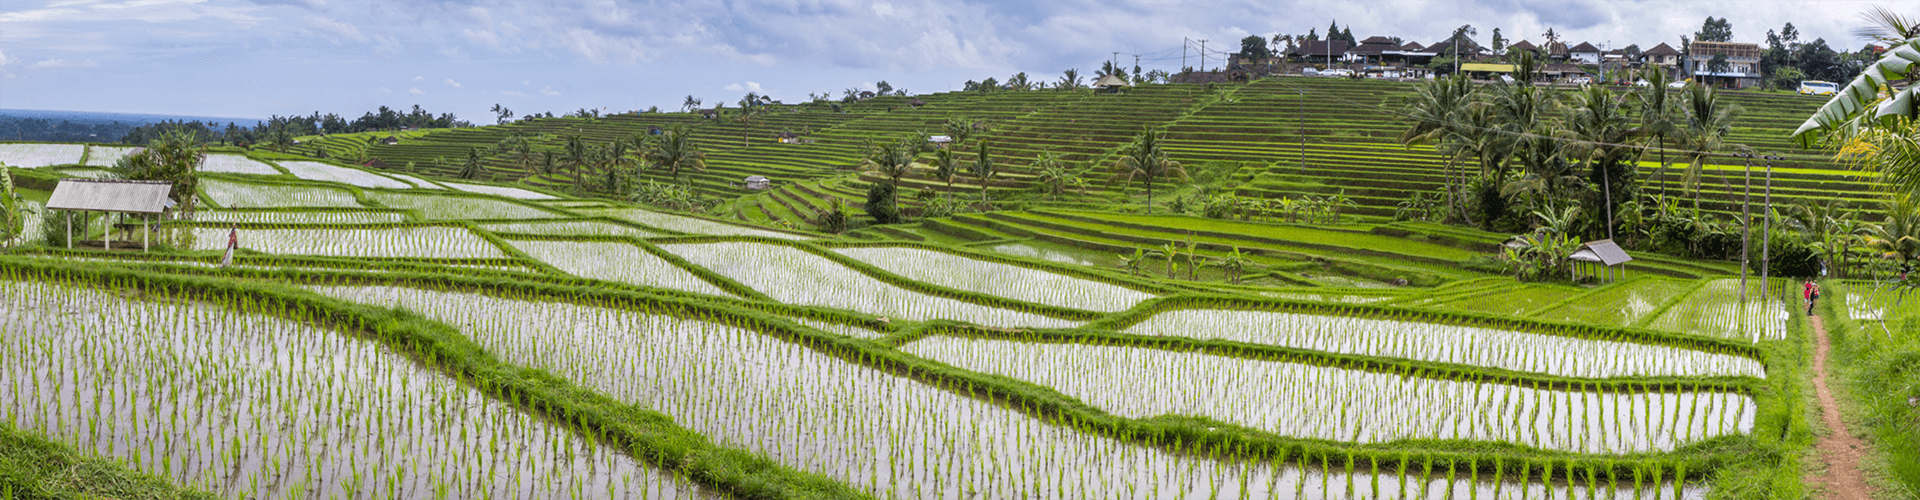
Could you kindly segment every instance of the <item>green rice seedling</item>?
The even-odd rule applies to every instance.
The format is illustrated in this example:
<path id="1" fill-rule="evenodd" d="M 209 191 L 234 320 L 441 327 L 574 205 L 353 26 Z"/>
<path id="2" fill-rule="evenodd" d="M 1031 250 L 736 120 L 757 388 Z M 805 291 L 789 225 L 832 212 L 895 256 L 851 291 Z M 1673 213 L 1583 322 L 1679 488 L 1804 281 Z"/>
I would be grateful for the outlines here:
<path id="1" fill-rule="evenodd" d="M 630 221 L 647 227 L 689 234 L 724 236 L 749 236 L 796 240 L 805 240 L 810 238 L 795 234 L 759 229 L 636 208 L 609 208 L 605 209 L 581 209 L 574 212 L 586 215 L 610 217 Z"/>
<path id="2" fill-rule="evenodd" d="M 995 327 L 1024 327 L 1069 328 L 1082 323 L 1013 310 L 988 307 L 911 291 L 882 282 L 820 256 L 785 246 L 745 242 L 660 245 L 664 249 L 685 258 L 692 263 L 719 273 L 783 303 L 834 307 L 882 317 L 920 321 L 948 319 Z"/>
<path id="3" fill-rule="evenodd" d="M 1012 341 L 934 336 L 902 346 L 902 351 L 969 370 L 1010 377 L 1045 386 L 1113 414 L 1131 418 L 1147 418 L 1170 414 L 1196 415 L 1293 437 L 1367 443 L 1412 439 L 1455 439 L 1511 443 L 1544 449 L 1588 453 L 1625 453 L 1672 450 L 1681 445 L 1716 436 L 1750 432 L 1756 410 L 1752 398 L 1734 393 L 1650 392 L 1571 397 L 1565 389 L 1486 382 L 1404 378 L 1396 375 L 1186 352 L 1083 344 L 1030 344 Z M 1604 414 L 1625 405 L 1660 406 L 1667 416 L 1687 405 L 1698 406 L 1707 424 L 1701 432 L 1684 431 L 1678 419 L 1666 417 L 1643 436 L 1624 423 L 1600 421 L 1593 428 L 1572 430 L 1556 423 L 1575 414 Z M 1435 420 L 1461 422 L 1450 426 L 1428 425 Z M 1588 439 L 1574 439 L 1569 433 L 1593 435 Z M 1556 409 L 1564 399 L 1568 409 Z"/>
<path id="4" fill-rule="evenodd" d="M 1751 358 L 1687 349 L 1493 329 L 1343 316 L 1231 310 L 1185 309 L 1159 313 L 1125 329 L 1129 333 L 1238 341 L 1331 352 L 1403 358 L 1577 377 L 1683 376 L 1766 376 L 1762 363 Z"/>
<path id="5" fill-rule="evenodd" d="M 462 498 L 535 496 L 565 488 L 597 488 L 624 474 L 642 481 L 614 488 L 622 496 L 696 497 L 699 489 L 604 448 L 590 449 L 581 439 L 377 345 L 320 325 L 319 313 L 219 295 L 188 297 L 174 291 L 71 287 L 43 282 L 0 281 L 0 388 L 0 408 L 7 408 L 9 423 L 92 453 L 111 457 L 175 483 L 232 498 L 289 498 L 383 492 L 399 497 L 420 497 L 439 483 Z"/>
<path id="6" fill-rule="evenodd" d="M 280 166 L 296 177 L 303 179 L 346 184 L 366 188 L 411 189 L 413 185 L 382 175 L 362 170 L 336 166 L 324 163 L 307 161 L 276 161 Z"/>
<path id="7" fill-rule="evenodd" d="M 622 242 L 589 242 L 509 240 L 510 244 L 534 258 L 552 265 L 570 274 L 585 278 L 621 282 L 644 286 L 663 288 L 728 297 L 732 295 L 693 274 L 631 244 Z"/>
<path id="8" fill-rule="evenodd" d="M 283 229 L 247 229 L 238 231 L 238 241 L 241 248 L 267 253 L 277 254 L 352 257 L 495 258 L 507 258 L 506 253 L 490 242 L 469 230 L 459 227 L 407 226 L 379 229 L 342 229 L 291 226 Z M 221 250 L 226 246 L 230 229 L 221 227 L 194 227 L 193 250 Z"/>
<path id="9" fill-rule="evenodd" d="M 235 208 L 316 207 L 322 208 L 335 207 L 361 208 L 362 206 L 349 190 L 330 187 L 235 182 L 219 179 L 206 179 L 199 182 L 200 190 L 222 207 Z"/>
<path id="10" fill-rule="evenodd" d="M 562 213 L 500 199 L 476 196 L 451 196 L 425 192 L 381 191 L 369 191 L 367 197 L 386 207 L 413 210 L 426 220 L 526 219 L 544 219 L 569 217 Z"/>
<path id="11" fill-rule="evenodd" d="M 1128 309 L 1154 295 L 1114 285 L 1007 264 L 988 262 L 933 250 L 899 247 L 836 248 L 835 252 L 911 279 L 941 286 L 1043 304 L 1094 311 L 1115 312 Z"/>

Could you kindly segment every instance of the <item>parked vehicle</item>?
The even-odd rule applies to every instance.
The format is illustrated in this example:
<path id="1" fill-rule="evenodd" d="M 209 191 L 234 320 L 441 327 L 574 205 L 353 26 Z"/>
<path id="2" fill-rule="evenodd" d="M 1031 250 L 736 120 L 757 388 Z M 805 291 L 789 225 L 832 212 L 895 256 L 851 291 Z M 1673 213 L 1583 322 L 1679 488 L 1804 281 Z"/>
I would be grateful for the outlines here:
<path id="1" fill-rule="evenodd" d="M 1577 85 L 1584 85 L 1593 83 L 1593 78 L 1590 76 L 1577 76 L 1569 79 L 1569 83 Z"/>
<path id="2" fill-rule="evenodd" d="M 1797 92 L 1802 95 L 1831 95 L 1837 93 L 1839 85 L 1833 82 L 1813 80 L 1809 80 L 1800 82 Z"/>
<path id="3" fill-rule="evenodd" d="M 1314 68 L 1303 68 L 1300 74 L 1307 76 L 1317 76 L 1322 75 L 1320 71 Z"/>
<path id="4" fill-rule="evenodd" d="M 1651 83 L 1647 80 L 1643 79 L 1637 79 L 1633 84 L 1634 86 L 1639 87 L 1650 87 Z"/>
<path id="5" fill-rule="evenodd" d="M 1687 87 L 1691 82 L 1690 78 L 1687 80 L 1682 80 L 1673 82 L 1668 84 L 1668 88 L 1673 89 L 1682 89 Z"/>

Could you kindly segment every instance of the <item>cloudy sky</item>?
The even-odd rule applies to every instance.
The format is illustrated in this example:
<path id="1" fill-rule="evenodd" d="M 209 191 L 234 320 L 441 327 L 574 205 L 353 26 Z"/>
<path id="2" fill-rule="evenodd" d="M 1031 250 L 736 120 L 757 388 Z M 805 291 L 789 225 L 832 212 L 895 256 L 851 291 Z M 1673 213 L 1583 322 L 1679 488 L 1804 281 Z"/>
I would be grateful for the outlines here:
<path id="1" fill-rule="evenodd" d="M 1305 33 L 1337 21 L 1360 38 L 1383 34 L 1430 44 L 1464 23 L 1476 26 L 1483 44 L 1497 27 L 1508 39 L 1532 39 L 1552 27 L 1571 41 L 1649 47 L 1696 32 L 1708 15 L 1730 19 L 1737 41 L 1763 42 L 1766 32 L 1792 21 L 1807 41 L 1818 37 L 1850 50 L 1864 43 L 1849 34 L 1870 2 L 1837 1 L 1691 0 L 1274 1 L 1222 2 L 1047 0 L 704 0 L 672 1 L 596 0 L 0 0 L 0 108 L 96 111 L 239 117 L 335 112 L 352 117 L 381 105 L 453 113 L 479 124 L 494 121 L 487 109 L 497 102 L 520 113 L 591 108 L 618 111 L 656 106 L 675 110 L 687 95 L 730 104 L 751 90 L 790 102 L 854 87 L 870 90 L 879 80 L 918 93 L 957 90 L 967 79 L 1004 78 L 1019 70 L 1049 80 L 1070 67 L 1089 74 L 1110 57 L 1148 69 L 1178 70 L 1184 39 L 1206 39 L 1208 52 L 1237 50 L 1237 40 L 1250 34 Z M 1198 46 L 1184 51 L 1188 66 L 1199 65 Z"/>

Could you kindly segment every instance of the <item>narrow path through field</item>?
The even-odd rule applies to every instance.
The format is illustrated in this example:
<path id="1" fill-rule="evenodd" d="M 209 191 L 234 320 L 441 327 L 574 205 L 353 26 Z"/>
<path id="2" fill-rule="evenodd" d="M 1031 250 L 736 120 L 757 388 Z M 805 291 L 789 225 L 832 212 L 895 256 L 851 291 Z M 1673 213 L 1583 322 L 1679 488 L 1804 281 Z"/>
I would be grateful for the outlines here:
<path id="1" fill-rule="evenodd" d="M 1817 346 L 1814 361 L 1814 383 L 1821 410 L 1821 419 L 1829 432 L 1817 440 L 1816 448 L 1826 464 L 1825 473 L 1812 477 L 1809 482 L 1817 488 L 1822 498 L 1833 500 L 1870 500 L 1870 491 L 1859 465 L 1868 445 L 1848 432 L 1841 418 L 1835 397 L 1828 384 L 1827 361 L 1830 349 L 1829 338 L 1820 316 L 1809 317 L 1816 334 Z"/>

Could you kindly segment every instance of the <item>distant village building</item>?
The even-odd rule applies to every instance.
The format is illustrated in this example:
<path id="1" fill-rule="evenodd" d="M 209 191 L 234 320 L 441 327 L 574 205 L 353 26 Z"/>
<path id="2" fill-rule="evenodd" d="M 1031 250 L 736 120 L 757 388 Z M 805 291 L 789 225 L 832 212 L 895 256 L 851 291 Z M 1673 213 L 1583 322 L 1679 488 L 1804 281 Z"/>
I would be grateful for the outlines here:
<path id="1" fill-rule="evenodd" d="M 813 143 L 813 140 L 795 132 L 784 130 L 776 134 L 779 143 L 784 144 L 806 144 Z"/>
<path id="2" fill-rule="evenodd" d="M 928 142 L 933 145 L 934 148 L 939 149 L 943 149 L 949 146 L 952 141 L 952 137 L 945 135 L 933 135 L 928 137 Z"/>
<path id="3" fill-rule="evenodd" d="M 1383 36 L 1373 36 L 1361 41 L 1359 45 L 1348 51 L 1350 59 L 1358 62 L 1379 64 L 1383 62 L 1386 52 L 1399 50 L 1399 46 L 1391 39 Z"/>
<path id="4" fill-rule="evenodd" d="M 1687 74 L 1691 74 L 1697 83 L 1726 88 L 1741 89 L 1757 86 L 1761 83 L 1762 76 L 1759 72 L 1760 49 L 1758 45 L 1753 43 L 1717 42 L 1693 42 L 1690 46 L 1690 51 L 1685 62 Z M 1713 71 L 1712 65 L 1716 57 L 1724 57 L 1728 67 Z"/>
<path id="5" fill-rule="evenodd" d="M 770 180 L 766 177 L 758 175 L 754 175 L 744 178 L 744 188 L 750 190 L 766 190 L 770 188 Z"/>
<path id="6" fill-rule="evenodd" d="M 1345 40 L 1328 41 L 1324 40 L 1309 40 L 1296 45 L 1294 50 L 1288 53 L 1289 56 L 1310 63 L 1328 63 L 1346 58 L 1349 47 Z"/>
<path id="7" fill-rule="evenodd" d="M 1506 54 L 1515 54 L 1521 52 L 1539 52 L 1540 48 L 1526 40 L 1522 40 L 1508 45 L 1504 48 Z"/>
<path id="8" fill-rule="evenodd" d="M 1101 77 L 1092 84 L 1093 87 L 1109 93 L 1118 93 L 1126 87 L 1132 86 L 1124 78 L 1114 74 L 1109 74 Z"/>
<path id="9" fill-rule="evenodd" d="M 1600 63 L 1602 50 L 1586 42 L 1581 43 L 1568 49 L 1568 60 L 1576 64 L 1587 64 L 1596 65 Z"/>
<path id="10" fill-rule="evenodd" d="M 1645 59 L 1646 64 L 1667 69 L 1671 71 L 1679 67 L 1681 53 L 1677 50 L 1665 43 L 1661 43 L 1654 47 L 1643 52 L 1642 55 Z"/>

